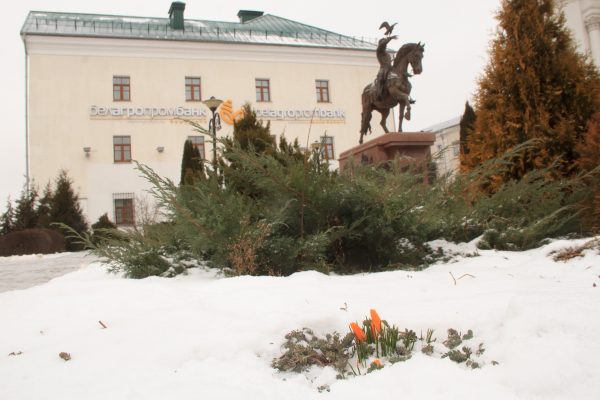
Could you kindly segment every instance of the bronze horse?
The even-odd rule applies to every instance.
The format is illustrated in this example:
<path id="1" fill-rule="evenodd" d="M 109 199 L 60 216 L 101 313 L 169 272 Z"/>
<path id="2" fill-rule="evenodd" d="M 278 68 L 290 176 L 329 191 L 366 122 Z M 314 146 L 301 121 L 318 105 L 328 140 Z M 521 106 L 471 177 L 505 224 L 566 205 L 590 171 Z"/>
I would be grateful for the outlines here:
<path id="1" fill-rule="evenodd" d="M 400 105 L 398 132 L 402 132 L 402 123 L 404 118 L 410 121 L 410 93 L 412 87 L 408 79 L 411 75 L 408 74 L 408 65 L 410 64 L 414 74 L 418 74 L 422 73 L 422 61 L 424 50 L 424 44 L 418 43 L 407 43 L 400 48 L 397 52 L 390 72 L 385 83 L 384 97 L 380 100 L 377 99 L 377 90 L 374 83 L 367 85 L 363 91 L 362 96 L 362 112 L 360 136 L 359 144 L 363 144 L 363 136 L 372 130 L 370 124 L 373 110 L 378 111 L 382 116 L 380 124 L 386 133 L 390 132 L 385 124 L 391 108 Z"/>

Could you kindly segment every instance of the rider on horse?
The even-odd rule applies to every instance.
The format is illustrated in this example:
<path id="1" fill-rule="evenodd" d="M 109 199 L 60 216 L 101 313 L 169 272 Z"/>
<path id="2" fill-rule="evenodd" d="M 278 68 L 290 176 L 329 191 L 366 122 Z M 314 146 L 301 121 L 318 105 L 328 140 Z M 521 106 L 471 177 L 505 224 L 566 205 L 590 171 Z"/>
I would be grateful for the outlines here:
<path id="1" fill-rule="evenodd" d="M 376 96 L 377 100 L 381 100 L 384 96 L 385 84 L 392 66 L 392 60 L 391 56 L 387 51 L 387 44 L 392 40 L 398 38 L 395 34 L 394 36 L 390 36 L 380 39 L 376 51 L 377 58 L 379 62 L 380 66 L 375 82 L 376 92 Z"/>

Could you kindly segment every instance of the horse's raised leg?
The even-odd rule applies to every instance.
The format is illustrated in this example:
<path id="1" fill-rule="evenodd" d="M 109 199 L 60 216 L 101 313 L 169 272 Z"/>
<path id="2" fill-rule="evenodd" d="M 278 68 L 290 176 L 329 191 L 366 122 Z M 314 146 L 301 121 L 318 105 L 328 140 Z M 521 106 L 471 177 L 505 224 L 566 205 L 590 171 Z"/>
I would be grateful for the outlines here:
<path id="1" fill-rule="evenodd" d="M 389 131 L 386 125 L 386 121 L 388 116 L 390 112 L 390 109 L 381 109 L 383 110 L 379 110 L 381 114 L 381 120 L 380 124 L 386 133 L 389 133 Z"/>

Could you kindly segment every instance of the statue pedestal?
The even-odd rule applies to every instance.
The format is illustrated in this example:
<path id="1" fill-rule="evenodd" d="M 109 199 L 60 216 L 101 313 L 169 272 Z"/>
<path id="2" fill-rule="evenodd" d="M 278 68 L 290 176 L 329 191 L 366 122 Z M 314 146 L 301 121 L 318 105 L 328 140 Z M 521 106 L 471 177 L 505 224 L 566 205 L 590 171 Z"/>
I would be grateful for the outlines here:
<path id="1" fill-rule="evenodd" d="M 397 157 L 409 157 L 417 164 L 426 160 L 431 154 L 430 148 L 433 144 L 435 140 L 435 133 L 418 133 L 403 132 L 399 133 L 391 133 L 385 134 L 348 150 L 340 154 L 339 159 L 340 172 L 349 167 L 351 160 L 355 164 L 375 164 L 391 160 Z M 428 182 L 428 174 L 425 173 L 424 181 Z"/>

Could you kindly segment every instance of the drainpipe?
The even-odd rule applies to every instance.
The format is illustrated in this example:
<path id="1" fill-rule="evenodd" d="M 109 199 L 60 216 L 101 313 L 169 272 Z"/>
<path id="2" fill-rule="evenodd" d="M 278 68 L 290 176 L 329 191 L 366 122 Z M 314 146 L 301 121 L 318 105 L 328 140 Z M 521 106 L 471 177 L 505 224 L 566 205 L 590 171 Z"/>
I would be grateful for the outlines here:
<path id="1" fill-rule="evenodd" d="M 29 191 L 30 176 L 29 163 L 29 146 L 28 123 L 28 114 L 29 116 L 28 107 L 28 58 L 26 38 L 24 34 L 22 37 L 24 45 L 25 55 L 24 63 L 25 73 L 25 142 L 26 170 L 25 174 L 26 178 L 26 187 Z"/>

